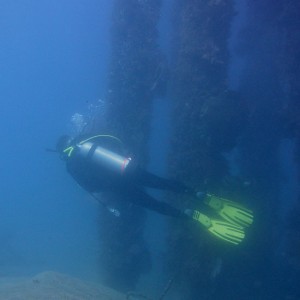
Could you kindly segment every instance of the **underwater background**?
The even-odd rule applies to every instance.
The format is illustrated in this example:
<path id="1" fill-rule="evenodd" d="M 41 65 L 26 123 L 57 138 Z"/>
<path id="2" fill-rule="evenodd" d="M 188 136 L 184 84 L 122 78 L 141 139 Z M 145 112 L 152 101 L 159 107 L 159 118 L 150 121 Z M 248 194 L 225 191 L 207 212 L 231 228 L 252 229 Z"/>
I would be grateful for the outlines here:
<path id="1" fill-rule="evenodd" d="M 30 276 L 46 270 L 52 270 L 90 281 L 99 282 L 124 293 L 134 291 L 151 299 L 193 300 L 204 299 L 299 299 L 300 258 L 299 183 L 300 159 L 300 2 L 289 0 L 112 0 L 62 0 L 58 1 L 38 0 L 0 0 L 0 73 L 1 125 L 0 238 L 0 277 Z M 179 180 L 200 190 L 208 191 L 244 204 L 254 210 L 254 223 L 246 232 L 246 239 L 241 245 L 233 247 L 215 240 L 193 224 L 186 224 L 134 206 L 124 207 L 119 218 L 112 216 L 78 186 L 68 174 L 58 154 L 46 151 L 54 148 L 59 136 L 66 133 L 70 135 L 104 133 L 109 132 L 123 139 L 142 166 L 159 175 Z M 167 193 L 155 193 L 156 197 L 177 207 L 184 207 L 190 200 Z"/>

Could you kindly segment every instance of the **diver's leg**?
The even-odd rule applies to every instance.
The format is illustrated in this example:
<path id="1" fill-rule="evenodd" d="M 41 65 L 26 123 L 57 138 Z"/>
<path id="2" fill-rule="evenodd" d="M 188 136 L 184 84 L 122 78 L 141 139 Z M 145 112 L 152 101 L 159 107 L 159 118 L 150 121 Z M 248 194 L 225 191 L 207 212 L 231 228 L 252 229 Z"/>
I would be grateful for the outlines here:
<path id="1" fill-rule="evenodd" d="M 164 190 L 167 190 L 172 191 L 178 193 L 185 193 L 195 195 L 195 190 L 187 186 L 181 182 L 179 181 L 168 179 L 163 178 L 153 174 L 145 170 L 140 168 L 136 168 L 132 173 L 131 175 L 130 175 L 133 182 L 139 185 L 146 187 Z"/>
<path id="2" fill-rule="evenodd" d="M 148 194 L 145 191 L 141 189 L 131 187 L 131 188 L 126 189 L 123 194 L 122 197 L 123 198 L 129 202 L 134 204 L 156 212 L 165 215 L 177 218 L 188 218 L 188 217 L 185 213 L 178 209 L 173 207 L 166 203 L 165 202 L 159 201 Z"/>

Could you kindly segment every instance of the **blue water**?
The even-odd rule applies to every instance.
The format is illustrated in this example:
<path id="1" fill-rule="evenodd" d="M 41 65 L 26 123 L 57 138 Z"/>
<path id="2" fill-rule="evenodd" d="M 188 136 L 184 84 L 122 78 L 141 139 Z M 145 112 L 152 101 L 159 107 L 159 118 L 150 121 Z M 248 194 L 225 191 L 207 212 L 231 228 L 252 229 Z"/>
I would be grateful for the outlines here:
<path id="1" fill-rule="evenodd" d="M 61 1 L 53 3 L 49 1 L 2 1 L 0 14 L 1 62 L 1 139 L 3 143 L 1 150 L 1 167 L 2 171 L 0 208 L 1 212 L 0 239 L 3 239 L 0 255 L 1 275 L 36 272 L 45 269 L 52 269 L 94 275 L 97 271 L 90 267 L 95 264 L 98 241 L 95 239 L 97 207 L 66 175 L 63 163 L 55 155 L 44 150 L 54 147 L 58 136 L 70 130 L 70 119 L 75 112 L 87 113 L 89 104 L 95 103 L 105 95 L 107 60 L 109 49 L 109 35 L 111 3 L 106 1 L 89 1 L 88 5 L 81 1 Z"/>
<path id="2" fill-rule="evenodd" d="M 1 171 L 0 192 L 0 277 L 34 275 L 48 269 L 99 282 L 104 272 L 99 250 L 103 247 L 98 227 L 102 209 L 66 172 L 64 162 L 59 159 L 57 154 L 45 150 L 54 148 L 57 138 L 64 133 L 74 134 L 80 125 L 74 121 L 74 116 L 88 122 L 96 117 L 100 123 L 107 105 L 109 64 L 114 47 L 112 38 L 113 8 L 119 1 L 94 0 L 84 1 L 77 0 L 41 1 L 0 1 L 0 97 L 1 101 L 0 136 L 2 144 L 0 151 Z M 226 68 L 227 88 L 241 94 L 243 107 L 247 110 L 246 125 L 241 121 L 242 131 L 229 151 L 222 152 L 222 157 L 228 166 L 228 171 L 221 180 L 222 184 L 230 177 L 228 190 L 236 190 L 237 195 L 247 194 L 246 201 L 255 211 L 258 220 L 245 246 L 238 250 L 212 251 L 212 260 L 208 259 L 202 270 L 197 261 L 187 262 L 189 269 L 179 281 L 193 281 L 196 267 L 200 270 L 196 275 L 200 278 L 210 275 L 199 286 L 199 297 L 178 295 L 179 299 L 221 299 L 232 299 L 232 282 L 238 281 L 237 299 L 299 299 L 299 290 L 296 283 L 300 270 L 299 243 L 299 222 L 297 216 L 299 209 L 299 122 L 293 111 L 300 111 L 296 100 L 299 67 L 291 68 L 290 57 L 296 58 L 300 27 L 296 10 L 293 20 L 281 14 L 284 1 L 279 1 L 274 7 L 270 1 L 255 3 L 245 0 L 236 0 L 226 48 L 229 58 Z M 171 276 L 167 266 L 168 257 L 168 219 L 160 215 L 149 214 L 143 232 L 152 261 L 152 269 L 137 280 L 136 288 L 144 294 L 159 298 Z M 172 120 L 172 95 L 169 84 L 165 95 L 154 96 L 148 148 L 149 154 L 148 168 L 160 176 L 168 177 L 168 154 L 171 150 Z M 176 36 L 172 31 L 174 13 L 185 1 L 167 0 L 162 2 L 157 29 L 157 42 L 171 71 L 177 70 L 175 58 L 181 52 L 172 48 Z M 130 1 L 129 5 L 147 5 L 148 1 Z M 188 293 L 189 284 L 185 284 L 181 291 Z M 195 135 L 194 145 L 204 135 Z M 154 196 L 164 200 L 164 194 L 158 193 Z M 203 250 L 204 262 L 207 251 Z M 260 191 L 254 196 L 251 191 Z M 216 5 L 221 1 L 210 1 Z M 290 37 L 296 32 L 295 39 Z"/>

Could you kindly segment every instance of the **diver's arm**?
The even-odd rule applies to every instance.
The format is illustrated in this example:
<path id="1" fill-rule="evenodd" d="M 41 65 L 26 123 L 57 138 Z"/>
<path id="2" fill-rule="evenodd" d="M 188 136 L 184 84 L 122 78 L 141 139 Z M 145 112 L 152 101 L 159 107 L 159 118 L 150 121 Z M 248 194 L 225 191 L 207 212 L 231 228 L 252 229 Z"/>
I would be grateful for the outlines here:
<path id="1" fill-rule="evenodd" d="M 95 193 L 90 193 L 90 194 L 95 200 L 101 204 L 111 213 L 116 217 L 119 217 L 120 215 L 120 211 L 108 205 L 107 205 L 106 201 L 102 201 L 104 200 L 100 198 L 102 197 L 97 197 Z"/>

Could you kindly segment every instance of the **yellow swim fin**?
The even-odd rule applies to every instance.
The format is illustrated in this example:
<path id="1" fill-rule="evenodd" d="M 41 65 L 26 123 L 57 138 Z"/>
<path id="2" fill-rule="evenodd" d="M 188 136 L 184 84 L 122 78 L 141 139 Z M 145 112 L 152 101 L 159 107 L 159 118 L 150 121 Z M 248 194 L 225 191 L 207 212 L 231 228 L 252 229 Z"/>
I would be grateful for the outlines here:
<path id="1" fill-rule="evenodd" d="M 204 203 L 214 210 L 224 219 L 232 224 L 243 227 L 249 227 L 253 222 L 253 212 L 250 210 L 235 202 L 220 197 L 214 196 L 216 195 L 207 194 Z"/>
<path id="2" fill-rule="evenodd" d="M 196 210 L 194 210 L 192 216 L 192 218 L 200 223 L 211 233 L 217 237 L 223 240 L 233 244 L 237 245 L 244 239 L 245 235 L 245 234 L 243 230 L 240 226 L 237 226 L 227 222 L 212 219 Z"/>

